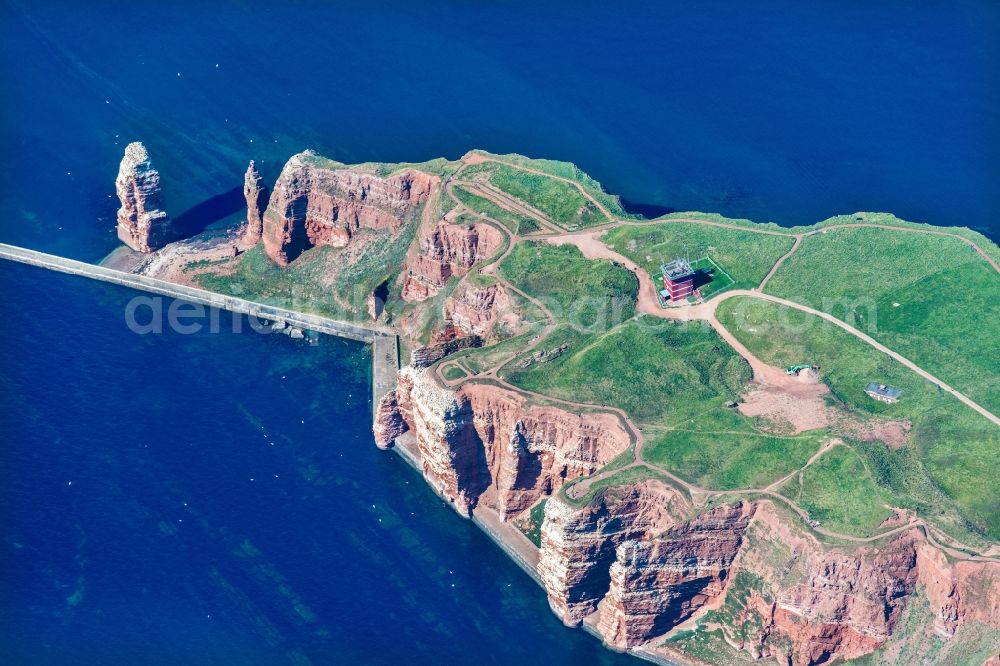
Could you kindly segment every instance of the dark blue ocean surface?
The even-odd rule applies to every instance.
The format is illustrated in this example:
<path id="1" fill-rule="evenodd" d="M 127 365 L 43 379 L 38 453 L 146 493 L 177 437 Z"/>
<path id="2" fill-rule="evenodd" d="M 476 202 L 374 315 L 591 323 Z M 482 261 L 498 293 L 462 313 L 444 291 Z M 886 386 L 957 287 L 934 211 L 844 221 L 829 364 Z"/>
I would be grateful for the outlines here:
<path id="1" fill-rule="evenodd" d="M 124 308 L 136 291 L 0 261 L 0 280 L 19 289 L 0 291 L 0 400 L 0 493 L 0 664 L 237 664 L 478 663 L 629 664 L 635 659 L 607 652 L 592 636 L 564 628 L 548 609 L 543 592 L 473 525 L 444 505 L 400 457 L 374 448 L 370 432 L 369 355 L 362 345 L 324 336 L 315 348 L 282 335 L 234 334 L 230 315 L 220 316 L 221 333 L 138 335 L 126 328 Z"/>
<path id="2" fill-rule="evenodd" d="M 199 3 L 88 3 L 0 1 L 0 195 L 0 240 L 97 260 L 114 246 L 113 181 L 123 147 L 129 140 L 144 140 L 163 176 L 169 213 L 176 215 L 241 185 L 248 159 L 256 158 L 271 182 L 289 155 L 309 147 L 342 161 L 419 161 L 443 155 L 454 159 L 472 147 L 574 161 L 626 200 L 794 224 L 861 210 L 890 211 L 913 221 L 977 227 L 999 237 L 1000 198 L 1000 3 L 984 1 L 926 2 L 891 0 L 886 2 L 770 0 L 760 3 L 445 2 L 431 6 L 410 2 L 282 3 L 242 0 L 205 11 Z"/>
<path id="3" fill-rule="evenodd" d="M 459 156 L 472 147 L 573 161 L 629 201 L 796 225 L 855 210 L 886 210 L 915 221 L 975 227 L 999 237 L 1000 4 L 983 2 L 807 2 L 634 4 L 610 3 L 343 3 L 342 7 L 243 0 L 205 11 L 195 3 L 81 3 L 0 1 L 0 240 L 93 261 L 115 248 L 113 179 L 125 143 L 142 139 L 162 174 L 168 212 L 195 225 L 236 223 L 242 174 L 252 157 L 272 182 L 288 155 L 309 147 L 342 161 L 410 161 Z M 473 526 L 452 513 L 397 456 L 376 451 L 370 439 L 369 356 L 361 346 L 325 338 L 319 346 L 249 333 L 135 335 L 126 329 L 122 312 L 134 292 L 0 262 L 0 663 L 22 664 L 631 663 L 579 631 L 565 630 L 548 610 L 543 593 Z"/>

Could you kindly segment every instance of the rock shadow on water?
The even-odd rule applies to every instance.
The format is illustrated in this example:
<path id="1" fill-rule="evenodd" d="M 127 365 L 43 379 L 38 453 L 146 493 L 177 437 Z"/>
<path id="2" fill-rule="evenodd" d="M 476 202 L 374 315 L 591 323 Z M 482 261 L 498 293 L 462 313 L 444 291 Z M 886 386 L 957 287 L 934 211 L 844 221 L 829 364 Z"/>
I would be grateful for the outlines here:
<path id="1" fill-rule="evenodd" d="M 625 212 L 631 215 L 638 215 L 646 219 L 654 219 L 671 213 L 678 212 L 673 207 L 656 204 L 637 203 L 629 201 L 619 196 L 620 203 Z"/>
<path id="2" fill-rule="evenodd" d="M 182 213 L 174 218 L 174 226 L 178 234 L 182 237 L 189 237 L 201 233 L 211 225 L 235 214 L 246 207 L 242 187 L 238 187 L 213 196 Z"/>

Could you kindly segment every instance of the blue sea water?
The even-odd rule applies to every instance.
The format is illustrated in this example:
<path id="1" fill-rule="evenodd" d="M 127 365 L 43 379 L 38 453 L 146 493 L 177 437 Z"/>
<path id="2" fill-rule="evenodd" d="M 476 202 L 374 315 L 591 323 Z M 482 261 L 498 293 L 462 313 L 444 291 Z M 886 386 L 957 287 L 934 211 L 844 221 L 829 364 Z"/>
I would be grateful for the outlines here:
<path id="1" fill-rule="evenodd" d="M 634 659 L 611 653 L 583 632 L 565 629 L 548 609 L 543 593 L 477 528 L 444 505 L 400 457 L 374 448 L 370 428 L 370 356 L 363 345 L 324 336 L 317 347 L 279 335 L 233 332 L 232 316 L 222 312 L 218 333 L 203 332 L 138 335 L 127 327 L 123 312 L 136 291 L 0 261 L 0 282 L 19 288 L 0 292 L 0 393 L 2 397 L 0 463 L 0 664 L 233 664 L 482 663 L 627 664 Z"/>
<path id="2" fill-rule="evenodd" d="M 573 161 L 628 201 L 797 225 L 859 210 L 891 211 L 906 219 L 942 225 L 968 225 L 1000 238 L 1000 4 L 984 0 L 860 2 L 853 0 L 667 3 L 503 2 L 276 3 L 251 0 L 209 3 L 89 3 L 0 1 L 0 188 L 3 210 L 0 240 L 97 260 L 113 246 L 113 180 L 123 147 L 129 140 L 144 140 L 162 174 L 169 213 L 176 215 L 239 186 L 249 158 L 262 163 L 267 180 L 273 180 L 288 155 L 310 147 L 341 161 L 419 161 L 443 155 L 454 159 L 472 147 Z"/>
<path id="3" fill-rule="evenodd" d="M 581 3 L 266 3 L 89 3 L 0 1 L 0 240 L 91 261 L 115 248 L 113 179 L 125 143 L 142 139 L 162 174 L 168 212 L 196 226 L 238 221 L 242 174 L 252 157 L 272 181 L 288 155 L 309 147 L 342 161 L 417 161 L 443 155 L 454 159 L 472 147 L 573 161 L 629 201 L 797 225 L 856 210 L 887 210 L 914 221 L 971 226 L 999 238 L 1000 4 L 985 2 L 945 2 Z M 411 469 L 371 446 L 367 351 L 358 345 L 326 338 L 319 347 L 247 333 L 134 335 L 122 318 L 131 291 L 20 266 L 0 265 L 0 662 L 18 664 L 173 663 L 629 663 L 584 634 L 564 629 L 548 610 L 541 592 L 478 531 L 439 502 Z"/>

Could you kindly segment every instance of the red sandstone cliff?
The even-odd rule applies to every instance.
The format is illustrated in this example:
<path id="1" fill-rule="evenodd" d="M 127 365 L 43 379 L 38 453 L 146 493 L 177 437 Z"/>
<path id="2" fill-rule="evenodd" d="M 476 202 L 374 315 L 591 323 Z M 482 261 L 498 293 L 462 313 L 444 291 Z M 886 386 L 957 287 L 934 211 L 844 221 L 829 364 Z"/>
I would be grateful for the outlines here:
<path id="1" fill-rule="evenodd" d="M 461 225 L 441 221 L 421 238 L 419 252 L 407 260 L 405 280 L 401 297 L 408 301 L 422 301 L 436 294 L 453 275 L 465 275 L 475 262 L 494 253 L 502 244 L 502 236 L 495 228 L 485 224 Z"/>
<path id="2" fill-rule="evenodd" d="M 263 231 L 263 217 L 268 201 L 268 188 L 263 184 L 263 180 L 252 159 L 245 174 L 244 185 L 244 195 L 247 207 L 247 217 L 245 225 L 238 240 L 238 244 L 241 249 L 248 249 L 256 244 L 261 240 Z"/>
<path id="3" fill-rule="evenodd" d="M 315 246 L 345 247 L 361 228 L 396 230 L 403 228 L 439 182 L 438 177 L 409 169 L 384 179 L 372 173 L 330 165 L 308 152 L 294 156 L 286 163 L 272 193 L 263 221 L 263 239 L 265 252 L 277 264 L 286 265 L 304 251 Z"/>
<path id="4" fill-rule="evenodd" d="M 610 582 L 610 567 L 616 556 L 616 548 L 627 541 L 645 538 L 674 524 L 680 514 L 684 501 L 674 488 L 658 481 L 645 481 L 623 486 L 613 486 L 599 493 L 593 502 L 578 508 L 559 496 L 553 497 L 546 503 L 541 533 L 541 549 L 538 572 L 546 590 L 551 608 L 566 625 L 575 626 L 594 611 L 607 592 Z"/>
<path id="5" fill-rule="evenodd" d="M 574 414 L 557 408 L 529 405 L 524 397 L 506 389 L 482 385 L 467 385 L 457 392 L 439 387 L 428 372 L 408 367 L 401 370 L 396 394 L 384 398 L 378 408 L 375 425 L 376 437 L 381 446 L 388 446 L 395 437 L 408 430 L 415 435 L 419 449 L 423 473 L 428 482 L 463 515 L 468 515 L 479 502 L 494 508 L 505 520 L 518 515 L 544 495 L 552 493 L 568 480 L 591 473 L 626 449 L 630 440 L 615 417 L 599 414 Z"/>
<path id="6" fill-rule="evenodd" d="M 598 629 L 606 643 L 622 650 L 645 642 L 651 637 L 661 635 L 724 592 L 733 560 L 739 552 L 745 531 L 755 511 L 755 504 L 740 502 L 706 512 L 689 522 L 669 528 L 663 535 L 649 541 L 639 540 L 626 541 L 617 547 L 616 559 L 610 568 L 610 587 L 602 609 Z"/>
<path id="7" fill-rule="evenodd" d="M 506 290 L 498 284 L 478 288 L 468 285 L 464 285 L 445 301 L 444 308 L 445 317 L 456 330 L 466 335 L 477 335 L 487 338 L 498 323 L 502 323 L 508 330 L 515 330 L 520 323 L 520 319 Z"/>
<path id="8" fill-rule="evenodd" d="M 116 191 L 121 204 L 117 214 L 117 233 L 120 240 L 133 249 L 145 253 L 153 252 L 177 238 L 169 215 L 161 209 L 162 199 L 159 173 L 152 167 L 147 150 L 141 142 L 133 142 L 126 147 L 116 180 Z"/>

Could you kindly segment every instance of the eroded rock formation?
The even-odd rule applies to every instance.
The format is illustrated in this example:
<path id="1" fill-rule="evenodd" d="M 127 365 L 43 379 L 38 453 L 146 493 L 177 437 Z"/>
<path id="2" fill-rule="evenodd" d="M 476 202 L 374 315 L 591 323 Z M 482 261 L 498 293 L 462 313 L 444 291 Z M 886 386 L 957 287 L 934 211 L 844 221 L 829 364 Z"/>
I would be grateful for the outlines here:
<path id="1" fill-rule="evenodd" d="M 445 301 L 444 309 L 445 315 L 456 329 L 467 335 L 476 335 L 488 337 L 498 322 L 503 322 L 509 331 L 516 329 L 520 321 L 509 295 L 503 287 L 497 284 L 481 287 L 464 285 Z"/>
<path id="2" fill-rule="evenodd" d="M 545 588 L 551 608 L 566 625 L 575 626 L 592 613 L 608 591 L 610 584 L 610 568 L 615 559 L 617 547 L 627 541 L 641 539 L 675 524 L 682 499 L 672 487 L 658 481 L 650 480 L 623 486 L 613 486 L 599 493 L 593 501 L 578 507 L 557 496 L 546 503 L 541 533 L 541 549 L 538 572 Z"/>
<path id="3" fill-rule="evenodd" d="M 447 356 L 460 350 L 482 346 L 484 340 L 479 336 L 473 335 L 460 338 L 450 337 L 452 338 L 432 345 L 416 347 L 411 352 L 411 364 L 418 368 L 425 368 Z"/>
<path id="4" fill-rule="evenodd" d="M 379 408 L 375 428 L 384 447 L 392 433 L 402 433 L 402 424 L 416 436 L 424 475 L 428 482 L 463 515 L 468 515 L 478 502 L 486 503 L 507 519 L 524 511 L 542 496 L 553 492 L 568 480 L 591 473 L 611 460 L 629 446 L 629 438 L 615 417 L 602 414 L 577 415 L 557 408 L 529 405 L 523 396 L 508 390 L 486 385 L 467 385 L 457 392 L 438 387 L 427 372 L 409 367 L 400 371 L 394 406 L 386 399 Z"/>
<path id="5" fill-rule="evenodd" d="M 392 446 L 396 438 L 408 431 L 408 426 L 400 413 L 396 389 L 385 394 L 380 400 L 375 412 L 373 429 L 376 444 L 379 448 L 386 449 Z"/>
<path id="6" fill-rule="evenodd" d="M 402 292 L 403 299 L 409 301 L 422 301 L 438 293 L 452 275 L 465 275 L 475 262 L 492 254 L 502 243 L 502 235 L 492 227 L 484 224 L 462 225 L 441 221 L 422 237 L 418 253 L 407 260 L 406 275 Z"/>
<path id="7" fill-rule="evenodd" d="M 116 180 L 116 191 L 121 204 L 117 214 L 117 233 L 120 240 L 134 250 L 145 253 L 152 252 L 175 240 L 177 235 L 170 218 L 162 209 L 162 198 L 159 172 L 152 166 L 147 150 L 141 142 L 133 142 L 126 147 Z"/>
<path id="8" fill-rule="evenodd" d="M 469 383 L 456 390 L 440 388 L 429 371 L 409 367 L 400 372 L 397 391 L 383 398 L 378 408 L 374 432 L 381 447 L 408 431 L 415 439 L 424 476 L 432 487 L 465 516 L 478 506 L 488 507 L 506 521 L 523 516 L 541 498 L 546 497 L 537 572 L 554 613 L 570 627 L 585 622 L 612 648 L 654 650 L 676 659 L 662 637 L 687 619 L 721 629 L 728 644 L 754 658 L 766 658 L 791 666 L 806 666 L 859 657 L 909 639 L 896 636 L 916 592 L 923 595 L 925 629 L 939 640 L 961 643 L 971 632 L 1000 631 L 1000 572 L 995 564 L 950 560 L 917 529 L 903 531 L 879 545 L 835 546 L 821 543 L 769 499 L 744 500 L 701 510 L 673 484 L 623 469 L 621 482 L 568 494 L 556 492 L 568 481 L 594 472 L 628 447 L 629 438 L 613 415 L 577 415 L 560 409 L 530 405 L 522 395 L 496 386 Z"/>
<path id="9" fill-rule="evenodd" d="M 307 152 L 292 157 L 285 165 L 272 193 L 263 221 L 263 239 L 265 252 L 277 264 L 286 265 L 307 249 L 317 246 L 345 247 L 360 229 L 375 229 L 398 232 L 409 222 L 419 205 L 426 200 L 439 181 L 437 177 L 418 171 L 408 170 L 386 178 L 355 169 L 342 168 Z"/>
<path id="10" fill-rule="evenodd" d="M 268 201 L 268 188 L 263 184 L 263 180 L 252 159 L 245 174 L 244 185 L 244 192 L 247 208 L 247 217 L 245 225 L 239 239 L 238 245 L 244 250 L 254 246 L 261 240 L 263 231 L 263 217 Z"/>
<path id="11" fill-rule="evenodd" d="M 732 563 L 741 548 L 744 533 L 754 513 L 755 505 L 746 501 L 711 510 L 686 523 L 672 527 L 662 535 L 650 541 L 627 541 L 618 546 L 615 561 L 610 568 L 610 588 L 602 609 L 598 630 L 608 644 L 620 649 L 630 648 L 663 633 L 688 617 L 710 600 L 720 596 L 724 591 Z"/>

